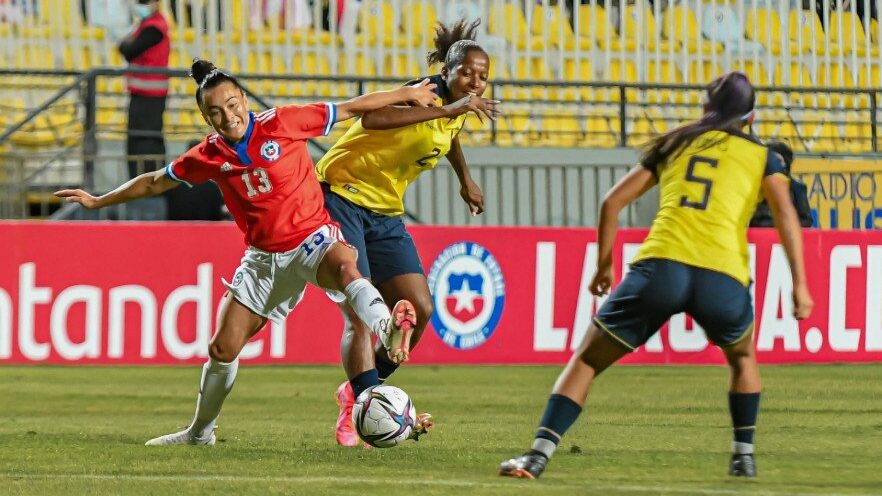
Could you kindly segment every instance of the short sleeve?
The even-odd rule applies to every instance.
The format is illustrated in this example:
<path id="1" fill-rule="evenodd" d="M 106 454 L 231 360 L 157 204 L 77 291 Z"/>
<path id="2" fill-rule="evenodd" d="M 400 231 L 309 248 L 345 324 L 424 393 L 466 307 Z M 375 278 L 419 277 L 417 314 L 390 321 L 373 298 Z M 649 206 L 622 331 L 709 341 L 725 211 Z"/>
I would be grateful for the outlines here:
<path id="1" fill-rule="evenodd" d="M 776 174 L 783 174 L 786 178 L 787 173 L 784 161 L 780 154 L 769 149 L 764 173 L 764 177 Z"/>
<path id="2" fill-rule="evenodd" d="M 328 135 L 336 121 L 337 109 L 336 105 L 332 103 L 317 103 L 302 106 L 294 105 L 279 107 L 277 111 L 277 115 L 291 138 L 301 140 Z"/>
<path id="3" fill-rule="evenodd" d="M 212 169 L 206 166 L 204 160 L 200 159 L 201 155 L 201 148 L 205 146 L 204 143 L 192 148 L 172 162 L 167 165 L 165 172 L 167 176 L 176 181 L 181 182 L 189 186 L 197 184 L 203 183 L 213 178 Z"/>

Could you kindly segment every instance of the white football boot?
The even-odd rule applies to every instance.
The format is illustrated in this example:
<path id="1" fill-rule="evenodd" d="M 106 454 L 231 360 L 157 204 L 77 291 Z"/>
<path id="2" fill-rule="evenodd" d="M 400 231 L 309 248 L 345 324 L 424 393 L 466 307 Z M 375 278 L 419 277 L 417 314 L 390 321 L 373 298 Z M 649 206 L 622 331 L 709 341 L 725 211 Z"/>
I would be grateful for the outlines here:
<path id="1" fill-rule="evenodd" d="M 157 437 L 146 442 L 146 446 L 188 445 L 211 446 L 216 444 L 216 436 L 214 430 L 207 437 L 197 437 L 187 429 L 182 431 Z"/>

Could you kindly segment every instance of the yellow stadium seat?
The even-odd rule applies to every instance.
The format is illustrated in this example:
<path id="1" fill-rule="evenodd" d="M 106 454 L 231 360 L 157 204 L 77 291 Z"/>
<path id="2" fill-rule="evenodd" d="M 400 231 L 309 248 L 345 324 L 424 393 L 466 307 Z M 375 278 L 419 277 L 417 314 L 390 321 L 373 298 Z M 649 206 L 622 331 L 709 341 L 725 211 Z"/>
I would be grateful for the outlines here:
<path id="1" fill-rule="evenodd" d="M 473 113 L 468 113 L 462 131 L 458 136 L 462 145 L 488 146 L 491 135 L 491 130 L 492 122 L 485 118 L 483 122 L 478 116 Z"/>
<path id="2" fill-rule="evenodd" d="M 836 45 L 838 50 L 841 39 L 842 54 L 849 54 L 853 53 L 862 56 L 867 54 L 867 39 L 860 18 L 848 10 L 841 13 L 834 10 L 831 14 L 829 21 L 829 37 L 831 45 Z M 879 48 L 870 44 L 870 55 L 873 57 L 879 57 Z"/>
<path id="3" fill-rule="evenodd" d="M 614 82 L 634 83 L 638 82 L 637 68 L 633 61 L 629 60 L 620 61 L 618 60 L 612 60 L 609 64 L 604 80 Z M 608 96 L 604 101 L 615 102 L 620 102 L 620 92 L 619 88 L 612 88 L 607 90 Z M 637 90 L 629 87 L 626 91 L 626 100 L 633 102 L 637 100 Z"/>
<path id="4" fill-rule="evenodd" d="M 778 55 L 782 53 L 783 42 L 782 33 L 783 23 L 777 9 L 772 9 L 759 8 L 755 9 L 747 9 L 746 15 L 745 38 L 761 43 L 767 50 L 771 50 L 774 55 Z"/>
<path id="5" fill-rule="evenodd" d="M 695 84 L 704 86 L 725 73 L 721 66 L 710 61 L 701 61 L 695 60 L 690 63 L 689 70 L 689 76 L 688 83 Z M 702 102 L 705 98 L 705 90 L 700 91 L 691 91 L 687 92 L 687 100 L 691 102 Z"/>
<path id="6" fill-rule="evenodd" d="M 409 56 L 405 54 L 399 54 L 395 56 L 390 53 L 386 55 L 385 66 L 385 74 L 387 74 L 408 79 L 419 77 L 422 72 L 417 61 L 413 56 Z"/>
<path id="7" fill-rule="evenodd" d="M 872 151 L 872 133 L 869 116 L 863 115 L 857 112 L 847 112 L 845 119 L 845 123 L 842 136 L 846 151 L 853 152 L 867 152 Z"/>
<path id="8" fill-rule="evenodd" d="M 828 64 L 819 64 L 816 80 L 819 86 L 834 88 L 855 88 L 856 85 L 848 66 L 835 63 Z M 854 107 L 855 95 L 823 91 L 818 92 L 820 106 L 838 106 L 841 104 L 849 108 Z"/>
<path id="9" fill-rule="evenodd" d="M 356 41 L 356 45 L 360 46 L 380 44 L 388 48 L 394 46 L 405 48 L 410 46 L 410 42 L 399 29 L 395 21 L 395 13 L 392 4 L 383 0 L 364 0 L 359 10 L 358 15 L 359 34 Z"/>
<path id="10" fill-rule="evenodd" d="M 758 129 L 758 133 L 761 138 L 766 140 L 771 139 L 777 139 L 789 144 L 794 151 L 798 152 L 806 150 L 804 142 L 795 124 L 793 119 L 787 111 L 774 110 L 772 111 L 759 111 L 754 126 Z"/>
<path id="11" fill-rule="evenodd" d="M 862 88 L 868 88 L 877 89 L 882 87 L 882 74 L 880 74 L 880 66 L 875 64 L 870 65 L 862 64 L 858 73 L 858 86 Z"/>
<path id="12" fill-rule="evenodd" d="M 619 127 L 620 123 L 619 119 L 593 115 L 587 118 L 585 122 L 585 127 L 586 131 L 583 144 L 587 146 L 605 148 L 612 148 L 619 145 Z"/>
<path id="13" fill-rule="evenodd" d="M 780 62 L 776 67 L 774 77 L 774 82 L 775 86 L 786 86 L 798 88 L 806 88 L 810 87 L 814 84 L 807 67 L 805 65 L 792 61 L 789 67 Z M 791 92 L 787 97 L 790 102 L 798 105 L 807 104 L 815 104 L 814 92 Z"/>
<path id="14" fill-rule="evenodd" d="M 543 129 L 547 145 L 561 147 L 576 147 L 579 142 L 583 140 L 583 133 L 576 115 L 565 110 L 559 109 L 555 109 L 543 117 Z"/>
<path id="15" fill-rule="evenodd" d="M 438 20 L 437 13 L 433 4 L 427 1 L 418 1 L 403 9 L 403 31 L 407 36 L 408 30 L 412 30 L 410 37 L 412 46 L 431 46 L 436 26 Z"/>
<path id="16" fill-rule="evenodd" d="M 822 24 L 816 12 L 809 10 L 791 10 L 789 14 L 788 24 L 789 28 L 788 33 L 791 47 L 793 47 L 794 53 L 808 53 L 812 51 L 818 54 L 824 54 L 828 52 L 825 42 L 825 36 Z M 837 55 L 839 50 L 832 44 L 829 49 L 830 55 Z"/>
<path id="17" fill-rule="evenodd" d="M 678 44 L 685 46 L 690 53 L 700 53 L 708 56 L 714 52 L 722 54 L 723 48 L 722 43 L 703 38 L 694 12 L 691 8 L 682 6 L 672 6 L 665 11 L 663 18 L 663 35 L 667 38 L 673 40 Z"/>
<path id="18" fill-rule="evenodd" d="M 877 19 L 872 18 L 870 22 L 870 37 L 873 44 L 878 46 L 879 42 L 879 25 Z"/>
<path id="19" fill-rule="evenodd" d="M 531 50 L 542 50 L 544 46 L 542 38 L 532 37 L 528 32 L 526 20 L 524 14 L 519 6 L 512 3 L 506 3 L 502 4 L 494 2 L 490 15 L 489 24 L 489 31 L 491 34 L 504 37 L 507 41 L 520 49 L 527 49 L 528 38 Z"/>
<path id="20" fill-rule="evenodd" d="M 581 82 L 586 82 L 595 81 L 596 79 L 592 65 L 588 57 L 576 60 L 570 59 L 564 59 L 563 74 L 564 81 Z M 562 94 L 563 100 L 574 101 L 578 100 L 585 101 L 596 101 L 599 89 L 586 86 L 577 86 L 564 88 Z"/>
<path id="21" fill-rule="evenodd" d="M 625 37 L 633 40 L 651 51 L 658 50 L 662 52 L 666 52 L 672 49 L 676 52 L 679 48 L 679 43 L 661 38 L 657 27 L 657 23 L 651 8 L 647 5 L 642 9 L 634 5 L 628 5 L 624 7 L 624 29 Z M 642 30 L 638 27 L 642 25 Z"/>
<path id="22" fill-rule="evenodd" d="M 512 74 L 514 78 L 519 80 L 550 81 L 555 79 L 552 74 L 544 59 L 535 55 L 529 59 L 525 56 L 516 56 L 513 61 L 514 72 Z M 556 88 L 545 88 L 541 86 L 533 86 L 529 89 L 523 88 L 516 92 L 520 99 L 555 99 L 558 91 Z"/>
<path id="23" fill-rule="evenodd" d="M 568 19 L 561 14 L 560 7 L 556 5 L 549 5 L 547 8 L 540 4 L 536 4 L 533 8 L 532 17 L 532 32 L 535 37 L 546 40 L 546 44 L 565 50 L 574 50 L 577 45 L 575 35 Z M 578 48 L 581 50 L 590 50 L 593 45 L 589 38 L 579 37 Z"/>
<path id="24" fill-rule="evenodd" d="M 653 59 L 648 62 L 645 80 L 649 83 L 664 84 L 679 84 L 683 83 L 683 78 L 678 68 L 671 62 L 666 60 L 657 61 Z M 648 102 L 658 103 L 671 102 L 672 96 L 676 102 L 684 102 L 684 94 L 681 90 L 672 94 L 671 90 L 665 89 L 660 90 L 646 90 Z"/>
<path id="25" fill-rule="evenodd" d="M 636 49 L 636 40 L 626 38 L 624 44 L 621 43 L 621 38 L 612 27 L 606 12 L 602 5 L 589 4 L 579 5 L 579 36 L 594 41 L 599 47 L 616 51 L 623 49 L 630 52 Z"/>

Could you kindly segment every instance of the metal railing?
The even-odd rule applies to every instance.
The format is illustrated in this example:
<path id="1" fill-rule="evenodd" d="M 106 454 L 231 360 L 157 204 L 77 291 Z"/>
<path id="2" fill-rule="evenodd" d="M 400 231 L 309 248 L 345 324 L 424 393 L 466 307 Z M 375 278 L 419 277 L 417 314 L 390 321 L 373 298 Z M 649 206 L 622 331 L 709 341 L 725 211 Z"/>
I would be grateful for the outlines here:
<path id="1" fill-rule="evenodd" d="M 162 9 L 171 22 L 172 67 L 186 68 L 194 55 L 210 58 L 234 72 L 292 74 L 373 76 L 378 74 L 411 75 L 431 72 L 424 57 L 432 48 L 432 36 L 436 20 L 451 23 L 459 19 L 482 19 L 478 39 L 494 58 L 492 78 L 685 83 L 704 83 L 709 75 L 740 68 L 762 85 L 877 87 L 880 79 L 882 24 L 875 22 L 875 0 L 852 0 L 845 9 L 835 0 L 734 0 L 730 2 L 620 0 L 366 0 L 351 2 L 339 13 L 337 2 L 272 1 L 283 9 L 273 12 L 251 6 L 265 3 L 245 0 L 162 1 Z M 0 67 L 86 69 L 96 66 L 123 66 L 115 44 L 131 29 L 128 12 L 98 10 L 108 3 L 86 0 L 83 13 L 78 2 L 67 0 L 19 0 L 0 14 Z M 110 9 L 121 9 L 125 2 L 112 3 Z"/>

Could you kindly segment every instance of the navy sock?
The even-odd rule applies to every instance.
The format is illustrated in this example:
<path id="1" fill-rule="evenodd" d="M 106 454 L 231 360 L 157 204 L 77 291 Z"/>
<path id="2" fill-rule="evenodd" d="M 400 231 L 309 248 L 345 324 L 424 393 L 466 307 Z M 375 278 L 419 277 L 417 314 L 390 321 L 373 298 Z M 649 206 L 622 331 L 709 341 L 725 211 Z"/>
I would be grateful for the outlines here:
<path id="1" fill-rule="evenodd" d="M 741 393 L 729 392 L 729 407 L 733 425 L 734 433 L 734 440 L 736 448 L 748 449 L 745 445 L 753 445 L 756 421 L 758 413 L 760 398 L 760 393 Z"/>
<path id="2" fill-rule="evenodd" d="M 356 399 L 362 392 L 370 387 L 380 384 L 377 371 L 376 369 L 371 369 L 357 375 L 349 380 L 353 390 Z"/>
<path id="3" fill-rule="evenodd" d="M 379 380 L 381 383 L 386 381 L 389 376 L 396 371 L 399 365 L 384 361 L 385 360 L 376 359 L 376 369 L 378 373 Z"/>
<path id="4" fill-rule="evenodd" d="M 549 399 L 534 440 L 532 449 L 541 453 L 550 458 L 559 443 L 561 438 L 576 420 L 582 411 L 582 407 L 568 397 L 558 394 L 552 394 Z"/>

